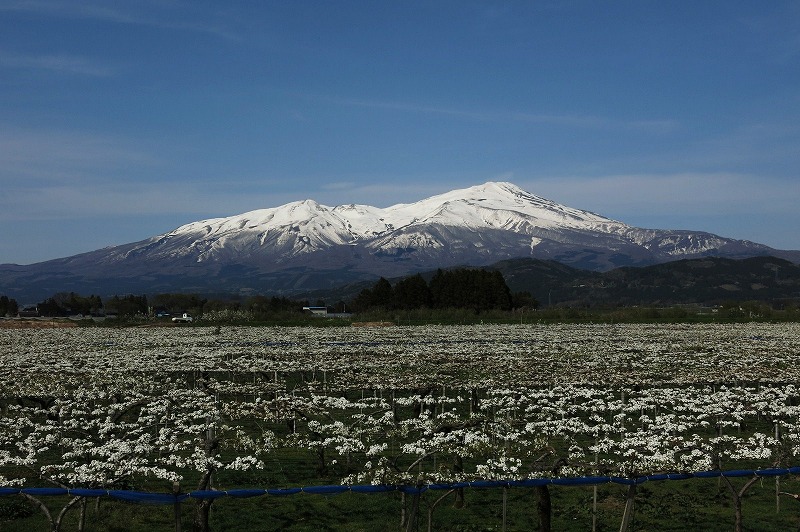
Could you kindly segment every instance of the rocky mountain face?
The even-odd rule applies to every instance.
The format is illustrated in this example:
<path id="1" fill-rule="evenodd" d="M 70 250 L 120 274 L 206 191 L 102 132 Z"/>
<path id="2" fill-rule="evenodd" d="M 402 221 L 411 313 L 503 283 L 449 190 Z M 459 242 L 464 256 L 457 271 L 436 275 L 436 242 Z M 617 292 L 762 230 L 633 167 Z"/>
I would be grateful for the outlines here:
<path id="1" fill-rule="evenodd" d="M 689 258 L 712 256 L 732 258 L 773 255 L 800 263 L 800 251 L 782 251 L 752 242 L 726 238 L 700 231 L 677 231 L 637 228 L 590 212 L 561 205 L 525 191 L 509 183 L 489 183 L 442 194 L 413 203 L 381 208 L 355 204 L 327 207 L 309 199 L 229 217 L 194 222 L 145 240 L 27 266 L 0 265 L 0 292 L 25 302 L 63 291 L 98 294 L 191 291 L 202 293 L 289 294 L 382 276 L 393 277 L 435 268 L 459 265 L 484 266 L 501 260 L 524 257 L 551 260 L 586 270 L 605 271 L 624 266 L 642 266 Z"/>

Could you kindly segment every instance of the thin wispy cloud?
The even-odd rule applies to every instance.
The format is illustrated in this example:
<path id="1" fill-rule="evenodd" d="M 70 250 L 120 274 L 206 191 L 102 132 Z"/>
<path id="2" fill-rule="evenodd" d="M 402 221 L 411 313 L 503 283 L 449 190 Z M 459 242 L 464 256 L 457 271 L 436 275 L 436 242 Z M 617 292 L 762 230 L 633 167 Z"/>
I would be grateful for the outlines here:
<path id="1" fill-rule="evenodd" d="M 133 167 L 151 168 L 158 163 L 157 158 L 145 150 L 133 146 L 131 142 L 108 135 L 100 135 L 68 130 L 60 131 L 45 131 L 5 127 L 0 127 L 0 184 L 6 185 L 23 183 L 20 179 L 50 181 L 76 180 L 96 182 L 108 179 L 116 171 Z"/>
<path id="2" fill-rule="evenodd" d="M 54 0 L 17 0 L 0 4 L 0 11 L 13 11 L 30 13 L 35 15 L 77 19 L 88 19 L 124 24 L 150 26 L 165 29 L 184 30 L 211 34 L 228 39 L 240 39 L 235 32 L 218 24 L 210 23 L 199 18 L 195 21 L 188 18 L 194 8 L 192 3 L 187 4 L 170 1 L 154 1 L 142 3 L 123 3 L 112 6 L 102 3 L 64 1 Z M 141 14 L 147 10 L 147 15 Z M 153 12 L 160 14 L 154 16 Z"/>
<path id="3" fill-rule="evenodd" d="M 53 72 L 95 77 L 107 77 L 113 75 L 114 69 L 96 62 L 84 57 L 64 54 L 36 55 L 29 55 L 0 51 L 0 68 L 26 70 L 40 70 Z"/>
<path id="4" fill-rule="evenodd" d="M 0 199 L 0 219 L 7 222 L 38 221 L 46 220 L 53 221 L 87 218 L 98 219 L 125 216 L 139 216 L 144 217 L 163 214 L 168 212 L 174 215 L 184 215 L 188 222 L 195 218 L 205 218 L 210 213 L 215 212 L 210 201 L 201 192 L 188 190 L 184 184 L 165 182 L 156 187 L 122 181 L 104 183 L 93 183 L 83 182 L 64 184 L 42 184 L 31 186 L 11 188 L 13 198 Z"/>
<path id="5" fill-rule="evenodd" d="M 707 215 L 751 212 L 792 213 L 795 209 L 795 199 L 800 196 L 800 183 L 789 183 L 776 179 L 767 179 L 760 175 L 719 172 L 682 172 L 669 174 L 624 174 L 593 177 L 554 177 L 519 181 L 520 185 L 530 191 L 558 202 L 612 216 L 616 213 L 623 215 L 683 215 L 702 213 Z"/>
<path id="6" fill-rule="evenodd" d="M 550 114 L 544 114 L 510 111 L 476 111 L 418 104 L 409 102 L 343 98 L 331 97 L 312 97 L 315 99 L 327 101 L 338 105 L 422 114 L 439 115 L 473 121 L 496 122 L 520 122 L 585 129 L 604 130 L 612 130 L 616 129 L 633 130 L 657 134 L 670 133 L 678 130 L 681 126 L 677 120 L 668 119 L 638 120 L 622 120 L 590 115 Z"/>
<path id="7" fill-rule="evenodd" d="M 763 167 L 769 165 L 773 161 L 793 161 L 800 162 L 800 153 L 796 147 L 800 138 L 800 126 L 794 123 L 758 122 L 742 125 L 717 136 L 699 141 L 693 158 L 698 161 L 703 161 L 707 164 L 750 164 L 757 163 Z M 791 176 L 796 178 L 796 172 L 791 170 Z"/>

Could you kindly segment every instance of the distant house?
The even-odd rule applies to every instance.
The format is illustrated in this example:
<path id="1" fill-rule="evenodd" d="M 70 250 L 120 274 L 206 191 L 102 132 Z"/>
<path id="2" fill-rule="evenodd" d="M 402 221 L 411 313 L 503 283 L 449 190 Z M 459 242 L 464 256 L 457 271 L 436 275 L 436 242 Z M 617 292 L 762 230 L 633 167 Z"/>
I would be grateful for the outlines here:
<path id="1" fill-rule="evenodd" d="M 26 305 L 18 310 L 18 316 L 22 318 L 25 317 L 39 317 L 39 310 L 37 305 Z"/>
<path id="2" fill-rule="evenodd" d="M 304 312 L 309 312 L 313 315 L 318 316 L 328 316 L 328 307 L 310 306 L 304 306 L 303 309 Z"/>

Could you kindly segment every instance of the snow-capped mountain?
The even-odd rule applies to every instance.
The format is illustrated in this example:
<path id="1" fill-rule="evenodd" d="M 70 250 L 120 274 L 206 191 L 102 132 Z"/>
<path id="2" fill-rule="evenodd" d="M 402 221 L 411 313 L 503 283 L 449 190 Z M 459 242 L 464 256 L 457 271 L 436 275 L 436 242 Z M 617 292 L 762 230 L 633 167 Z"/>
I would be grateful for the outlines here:
<path id="1" fill-rule="evenodd" d="M 410 204 L 400 204 L 384 209 L 361 205 L 343 205 L 332 208 L 309 200 L 291 203 L 275 208 L 258 210 L 231 217 L 205 220 L 184 225 L 169 233 L 111 251 L 108 259 L 121 260 L 145 253 L 149 258 L 188 258 L 199 263 L 231 257 L 262 259 L 268 257 L 274 261 L 283 262 L 339 246 L 364 247 L 370 254 L 391 255 L 436 252 L 443 249 L 473 248 L 480 254 L 492 254 L 494 246 L 476 237 L 487 231 L 497 231 L 526 237 L 528 247 L 535 247 L 545 238 L 555 238 L 566 230 L 602 234 L 624 232 L 628 227 L 621 223 L 584 211 L 569 208 L 530 194 L 509 183 L 487 183 L 483 185 L 450 192 Z"/>
<path id="2" fill-rule="evenodd" d="M 551 259 L 586 269 L 605 270 L 624 265 L 643 265 L 703 256 L 745 257 L 761 255 L 776 255 L 800 261 L 800 252 L 783 252 L 752 242 L 725 238 L 705 232 L 640 229 L 590 212 L 561 205 L 525 191 L 510 183 L 491 182 L 442 194 L 413 203 L 381 208 L 354 204 L 329 207 L 309 199 L 229 217 L 197 221 L 146 240 L 28 266 L 0 266 L 0 293 L 13 294 L 15 287 L 37 284 L 48 294 L 65 290 L 83 293 L 158 292 L 181 290 L 257 293 L 286 293 L 379 276 L 396 276 L 434 268 L 461 265 L 484 266 L 506 258 L 527 257 Z"/>

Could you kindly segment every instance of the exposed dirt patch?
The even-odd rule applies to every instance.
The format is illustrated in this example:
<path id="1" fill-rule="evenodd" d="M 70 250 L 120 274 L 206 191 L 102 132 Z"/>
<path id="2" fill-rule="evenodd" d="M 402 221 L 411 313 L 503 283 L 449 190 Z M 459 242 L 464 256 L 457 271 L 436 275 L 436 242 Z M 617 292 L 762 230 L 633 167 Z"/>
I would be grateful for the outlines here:
<path id="1" fill-rule="evenodd" d="M 181 325 L 179 324 L 168 321 L 159 321 L 157 322 L 153 322 L 142 324 L 135 326 L 138 328 L 146 328 L 167 327 L 175 327 Z"/>
<path id="2" fill-rule="evenodd" d="M 70 321 L 56 320 L 46 320 L 8 319 L 0 320 L 0 328 L 13 329 L 46 328 L 57 328 L 78 327 L 76 323 Z"/>

